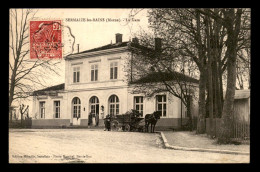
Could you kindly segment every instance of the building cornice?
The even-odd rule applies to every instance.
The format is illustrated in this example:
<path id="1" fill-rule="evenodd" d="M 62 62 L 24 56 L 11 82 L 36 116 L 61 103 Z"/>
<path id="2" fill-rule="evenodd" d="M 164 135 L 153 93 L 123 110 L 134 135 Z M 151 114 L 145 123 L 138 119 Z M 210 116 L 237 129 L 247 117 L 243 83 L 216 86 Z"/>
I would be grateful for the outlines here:
<path id="1" fill-rule="evenodd" d="M 89 91 L 104 90 L 117 89 L 126 88 L 130 87 L 127 85 L 123 85 L 119 86 L 107 87 L 98 87 L 83 89 L 68 89 L 61 92 L 67 93 L 70 92 L 74 92 Z"/>

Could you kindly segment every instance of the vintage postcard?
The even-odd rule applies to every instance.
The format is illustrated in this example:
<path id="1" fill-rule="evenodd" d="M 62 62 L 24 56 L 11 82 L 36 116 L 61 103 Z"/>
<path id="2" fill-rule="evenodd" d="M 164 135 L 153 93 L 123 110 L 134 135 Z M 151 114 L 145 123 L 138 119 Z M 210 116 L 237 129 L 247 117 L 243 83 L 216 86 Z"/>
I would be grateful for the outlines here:
<path id="1" fill-rule="evenodd" d="M 166 8 L 93 8 L 58 8 L 20 9 L 10 8 L 9 13 L 9 163 L 171 163 L 250 163 L 250 103 L 251 51 L 251 10 L 244 8 Z"/>

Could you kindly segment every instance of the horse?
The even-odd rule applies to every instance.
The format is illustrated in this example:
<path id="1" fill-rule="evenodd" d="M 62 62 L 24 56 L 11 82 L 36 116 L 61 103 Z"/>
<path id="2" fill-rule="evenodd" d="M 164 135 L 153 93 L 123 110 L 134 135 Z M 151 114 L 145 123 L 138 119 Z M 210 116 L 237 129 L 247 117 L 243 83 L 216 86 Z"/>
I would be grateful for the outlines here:
<path id="1" fill-rule="evenodd" d="M 148 129 L 148 128 L 151 123 L 151 132 L 154 133 L 154 129 L 156 124 L 158 120 L 159 119 L 160 119 L 161 112 L 160 111 L 156 111 L 151 114 L 146 114 L 145 117 L 145 132 L 149 132 Z"/>

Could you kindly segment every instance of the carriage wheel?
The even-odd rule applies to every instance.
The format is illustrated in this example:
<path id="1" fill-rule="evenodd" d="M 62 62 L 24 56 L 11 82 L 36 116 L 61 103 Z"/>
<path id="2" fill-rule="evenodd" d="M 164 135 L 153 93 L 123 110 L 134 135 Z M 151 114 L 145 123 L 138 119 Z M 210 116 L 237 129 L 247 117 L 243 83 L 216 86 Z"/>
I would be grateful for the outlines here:
<path id="1" fill-rule="evenodd" d="M 130 130 L 130 126 L 131 125 L 127 124 L 125 126 L 125 131 L 129 132 Z"/>
<path id="2" fill-rule="evenodd" d="M 118 131 L 119 127 L 119 122 L 115 120 L 111 122 L 111 131 Z"/>

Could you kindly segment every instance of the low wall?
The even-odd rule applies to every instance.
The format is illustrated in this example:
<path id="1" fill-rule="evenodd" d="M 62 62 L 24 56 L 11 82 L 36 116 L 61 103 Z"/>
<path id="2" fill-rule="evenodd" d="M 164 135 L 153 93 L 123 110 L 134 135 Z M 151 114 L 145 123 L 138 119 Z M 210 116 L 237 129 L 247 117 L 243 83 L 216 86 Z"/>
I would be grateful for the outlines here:
<path id="1" fill-rule="evenodd" d="M 104 127 L 105 126 L 104 121 L 103 119 L 99 119 L 99 125 L 97 126 L 101 126 Z"/>
<path id="2" fill-rule="evenodd" d="M 162 127 L 168 127 L 177 128 L 181 126 L 181 119 L 179 118 L 160 118 L 157 123 L 156 126 L 160 127 L 164 126 Z M 187 119 L 182 119 L 182 124 L 185 124 L 187 121 Z"/>
<path id="3" fill-rule="evenodd" d="M 60 127 L 66 126 L 66 127 L 71 125 L 70 120 L 71 119 L 33 119 L 32 122 L 32 128 L 62 128 Z M 81 119 L 80 124 L 80 126 L 88 126 L 88 119 Z M 104 125 L 104 121 L 103 119 L 99 119 L 99 125 L 97 126 L 103 127 Z"/>
<path id="4" fill-rule="evenodd" d="M 32 128 L 60 128 L 64 126 L 71 126 L 70 119 L 33 119 L 32 122 Z M 186 125 L 189 119 L 187 118 L 183 118 L 182 120 L 179 118 L 163 118 L 159 119 L 156 125 L 156 130 L 165 130 L 169 129 L 170 130 L 174 129 L 176 130 L 181 129 L 181 122 L 184 127 Z M 81 119 L 80 124 L 80 126 L 84 127 L 86 126 L 87 128 L 88 124 L 88 119 Z M 103 119 L 99 119 L 99 127 L 104 127 L 104 121 Z M 196 124 L 195 119 L 193 119 L 193 128 L 194 128 Z M 140 123 L 140 125 L 144 125 L 144 121 L 143 123 Z"/>
<path id="5" fill-rule="evenodd" d="M 49 128 L 58 128 L 64 126 L 69 126 L 70 124 L 70 119 L 33 119 L 32 122 L 32 128 L 44 128 L 48 127 Z"/>
<path id="6" fill-rule="evenodd" d="M 80 124 L 80 126 L 88 126 L 88 119 L 81 119 Z M 99 119 L 99 122 L 98 126 L 103 126 L 101 127 L 106 126 L 104 124 L 104 120 L 103 119 Z"/>
<path id="7" fill-rule="evenodd" d="M 163 118 L 159 119 L 156 125 L 156 129 L 158 130 L 165 129 L 172 129 L 179 130 L 181 129 L 181 125 L 184 126 L 188 124 L 189 118 L 182 118 L 184 119 L 178 118 Z M 196 129 L 197 123 L 197 119 L 195 118 L 191 119 L 193 120 L 193 129 Z"/>
<path id="8" fill-rule="evenodd" d="M 88 126 L 88 119 L 81 119 L 80 122 L 80 126 Z"/>

